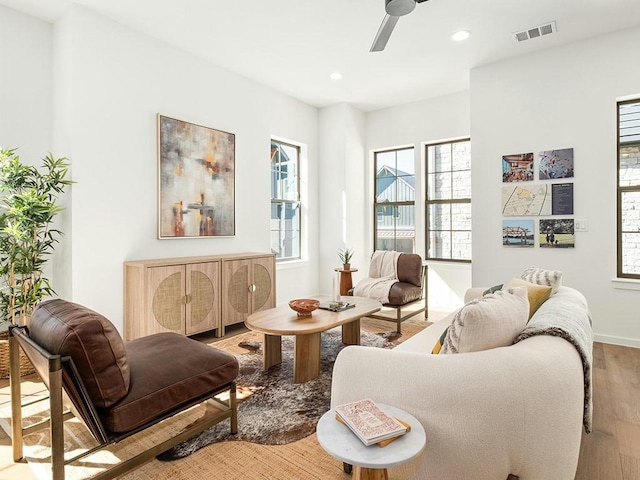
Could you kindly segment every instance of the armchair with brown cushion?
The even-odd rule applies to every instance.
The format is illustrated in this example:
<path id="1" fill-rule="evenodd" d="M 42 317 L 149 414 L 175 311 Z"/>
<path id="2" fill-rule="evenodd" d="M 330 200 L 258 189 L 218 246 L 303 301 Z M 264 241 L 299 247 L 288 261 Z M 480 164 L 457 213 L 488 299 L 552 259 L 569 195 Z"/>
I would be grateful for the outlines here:
<path id="1" fill-rule="evenodd" d="M 173 333 L 159 333 L 124 343 L 114 326 L 103 316 L 83 306 L 58 299 L 42 302 L 33 313 L 29 327 L 11 327 L 10 343 L 13 457 L 16 462 L 23 458 L 23 436 L 50 426 L 52 480 L 64 480 L 64 466 L 100 449 L 125 439 L 205 401 L 215 401 L 216 413 L 203 416 L 176 435 L 118 464 L 95 477 L 101 479 L 113 478 L 152 459 L 159 454 L 224 420 L 230 419 L 231 433 L 237 433 L 237 410 L 235 381 L 239 368 L 235 357 L 192 339 Z M 23 349 L 49 391 L 50 417 L 47 421 L 23 428 L 18 351 L 19 346 Z M 98 446 L 65 461 L 63 422 L 72 415 L 81 420 L 98 442 Z M 213 397 L 228 391 L 228 401 L 220 401 Z"/>
<path id="2" fill-rule="evenodd" d="M 424 312 L 425 320 L 428 316 L 427 287 L 427 265 L 422 261 L 422 257 L 418 254 L 408 253 L 400 253 L 397 257 L 396 269 L 397 281 L 390 286 L 388 296 L 388 302 L 383 303 L 383 308 L 380 313 L 370 315 L 368 317 L 396 322 L 398 332 L 401 332 L 401 323 L 405 320 L 420 313 Z M 355 286 L 349 291 L 349 295 L 354 295 Z"/>

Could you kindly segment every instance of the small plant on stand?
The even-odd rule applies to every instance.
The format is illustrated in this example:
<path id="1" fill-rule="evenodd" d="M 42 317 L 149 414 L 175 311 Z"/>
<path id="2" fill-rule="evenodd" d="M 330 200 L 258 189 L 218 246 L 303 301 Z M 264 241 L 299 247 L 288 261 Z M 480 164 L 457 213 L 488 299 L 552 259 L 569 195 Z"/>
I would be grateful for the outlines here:
<path id="1" fill-rule="evenodd" d="M 345 249 L 340 249 L 338 252 L 339 259 L 342 261 L 344 270 L 350 270 L 350 261 L 352 258 L 354 253 L 352 249 L 348 248 L 343 248 Z"/>

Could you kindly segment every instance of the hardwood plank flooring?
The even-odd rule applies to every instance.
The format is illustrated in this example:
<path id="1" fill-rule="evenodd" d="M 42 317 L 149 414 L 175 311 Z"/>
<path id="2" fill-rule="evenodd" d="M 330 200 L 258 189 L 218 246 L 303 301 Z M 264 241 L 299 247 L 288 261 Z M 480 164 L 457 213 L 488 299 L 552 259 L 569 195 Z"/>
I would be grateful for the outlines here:
<path id="1" fill-rule="evenodd" d="M 594 343 L 593 380 L 593 432 L 587 435 L 583 433 L 579 462 L 575 480 L 640 480 L 640 349 L 600 343 Z"/>
<path id="2" fill-rule="evenodd" d="M 583 433 L 579 460 L 575 480 L 640 480 L 640 349 L 599 343 L 595 343 L 593 369 L 594 431 L 588 435 Z M 20 479 L 29 480 L 37 479 L 26 464 L 13 464 L 11 457 L 10 439 L 0 428 L 0 480 Z M 0 405 L 9 401 L 7 380 L 0 380 Z"/>

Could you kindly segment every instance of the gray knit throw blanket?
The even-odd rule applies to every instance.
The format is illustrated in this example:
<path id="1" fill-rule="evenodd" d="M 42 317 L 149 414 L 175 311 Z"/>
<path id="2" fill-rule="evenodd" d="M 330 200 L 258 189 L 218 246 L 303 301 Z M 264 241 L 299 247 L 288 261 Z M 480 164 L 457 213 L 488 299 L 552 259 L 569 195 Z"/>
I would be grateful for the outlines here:
<path id="1" fill-rule="evenodd" d="M 593 345 L 593 334 L 591 318 L 586 300 L 583 295 L 576 290 L 564 287 L 554 294 L 563 297 L 545 302 L 534 315 L 525 328 L 515 339 L 514 344 L 535 335 L 548 335 L 561 337 L 571 343 L 576 349 L 581 357 L 584 376 L 584 406 L 583 423 L 586 433 L 592 433 L 592 367 Z"/>

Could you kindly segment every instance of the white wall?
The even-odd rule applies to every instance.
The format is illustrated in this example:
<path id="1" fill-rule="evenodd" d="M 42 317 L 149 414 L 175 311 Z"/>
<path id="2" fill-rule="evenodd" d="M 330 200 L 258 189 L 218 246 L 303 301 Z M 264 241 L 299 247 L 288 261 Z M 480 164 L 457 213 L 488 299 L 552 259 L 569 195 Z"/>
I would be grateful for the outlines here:
<path id="1" fill-rule="evenodd" d="M 17 148 L 22 161 L 37 165 L 44 156 L 51 151 L 52 123 L 52 80 L 51 25 L 0 5 L 0 145 L 4 148 Z"/>
<path id="2" fill-rule="evenodd" d="M 322 206 L 320 216 L 320 261 L 318 271 L 320 283 L 320 293 L 330 294 L 332 290 L 332 278 L 337 275 L 333 269 L 342 266 L 336 252 L 340 249 L 348 247 L 355 250 L 352 266 L 362 271 L 363 263 L 368 256 L 362 247 L 365 236 L 365 216 L 371 213 L 364 208 L 365 171 L 364 134 L 364 113 L 346 103 L 335 106 L 321 109 L 319 120 L 319 165 L 318 176 Z M 353 274 L 355 284 L 357 272 Z"/>
<path id="3" fill-rule="evenodd" d="M 450 140 L 469 136 L 470 130 L 469 92 L 461 92 L 450 95 L 376 111 L 367 114 L 366 132 L 368 157 L 366 161 L 366 194 L 363 200 L 363 207 L 367 212 L 365 228 L 366 233 L 364 249 L 369 256 L 373 250 L 373 191 L 374 163 L 372 151 L 402 146 L 413 146 L 415 150 L 416 192 L 415 216 L 418 225 L 424 225 L 425 211 L 424 145 L 443 140 Z M 429 262 L 429 308 L 433 310 L 453 310 L 463 303 L 464 293 L 471 284 L 471 273 L 472 265 L 442 262 Z M 423 229 L 416 229 L 416 248 L 418 253 L 425 257 L 425 237 Z M 471 150 L 475 162 L 475 151 Z M 471 203 L 475 202 L 475 192 Z"/>
<path id="4" fill-rule="evenodd" d="M 308 145 L 308 177 L 317 177 L 317 109 L 275 92 L 79 7 L 73 7 L 56 26 L 55 38 L 66 50 L 58 51 L 56 71 L 65 78 L 65 84 L 56 89 L 56 118 L 63 122 L 56 131 L 56 139 L 72 153 L 74 187 L 70 218 L 73 247 L 65 259 L 69 284 L 68 297 L 102 313 L 122 329 L 123 262 L 127 260 L 270 250 L 269 222 L 270 170 L 268 159 L 271 135 L 289 138 Z M 231 132 L 236 134 L 236 236 L 232 238 L 157 240 L 157 186 L 156 113 Z M 302 262 L 296 267 L 277 272 L 277 301 L 318 289 L 316 271 L 309 266 L 317 261 L 312 253 L 310 262 Z M 308 183 L 310 201 L 307 208 L 311 252 L 316 250 L 318 206 L 316 185 Z"/>
<path id="5" fill-rule="evenodd" d="M 616 98 L 640 93 L 640 64 L 635 60 L 640 39 L 640 29 L 633 29 L 475 69 L 471 73 L 471 132 L 473 156 L 473 285 L 489 285 L 507 281 L 529 266 L 563 270 L 563 283 L 583 291 L 591 306 L 596 339 L 608 342 L 640 346 L 640 324 L 637 316 L 640 292 L 616 289 L 612 281 L 616 268 Z M 575 249 L 509 249 L 501 246 L 501 155 L 530 152 L 573 146 L 575 159 L 574 198 L 574 218 L 588 220 L 588 232 L 577 232 Z"/>

